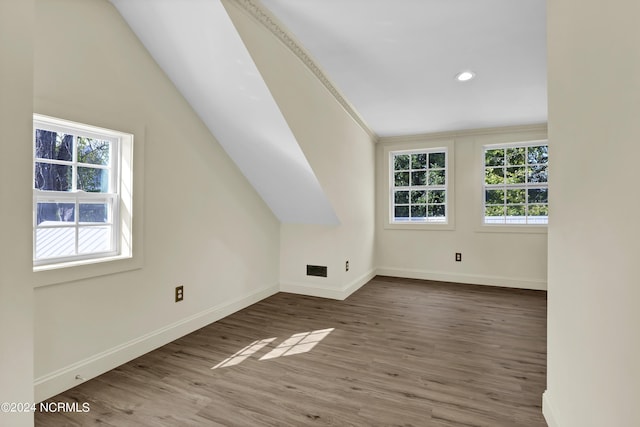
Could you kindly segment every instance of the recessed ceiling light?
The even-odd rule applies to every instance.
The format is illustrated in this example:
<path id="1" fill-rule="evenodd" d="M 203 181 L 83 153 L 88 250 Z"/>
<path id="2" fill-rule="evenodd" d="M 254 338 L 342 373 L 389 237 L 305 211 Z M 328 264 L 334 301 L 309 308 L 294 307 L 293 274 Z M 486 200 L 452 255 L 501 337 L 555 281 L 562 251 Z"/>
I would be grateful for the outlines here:
<path id="1" fill-rule="evenodd" d="M 470 81 L 471 80 L 475 77 L 475 73 L 471 71 L 465 71 L 458 73 L 455 77 L 456 80 L 462 82 Z"/>

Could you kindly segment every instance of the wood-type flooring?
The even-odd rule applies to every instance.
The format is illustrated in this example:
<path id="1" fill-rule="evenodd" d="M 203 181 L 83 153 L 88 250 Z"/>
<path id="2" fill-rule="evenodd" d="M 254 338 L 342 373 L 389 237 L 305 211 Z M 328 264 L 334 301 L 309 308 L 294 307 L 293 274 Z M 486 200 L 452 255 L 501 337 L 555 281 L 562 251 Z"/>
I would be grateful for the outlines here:
<path id="1" fill-rule="evenodd" d="M 546 386 L 546 292 L 403 279 L 378 276 L 344 301 L 340 301 L 283 293 L 277 294 L 48 400 L 48 402 L 88 402 L 90 412 L 35 413 L 35 426 L 170 426 L 436 426 L 536 427 L 547 426 L 541 413 L 541 396 Z"/>

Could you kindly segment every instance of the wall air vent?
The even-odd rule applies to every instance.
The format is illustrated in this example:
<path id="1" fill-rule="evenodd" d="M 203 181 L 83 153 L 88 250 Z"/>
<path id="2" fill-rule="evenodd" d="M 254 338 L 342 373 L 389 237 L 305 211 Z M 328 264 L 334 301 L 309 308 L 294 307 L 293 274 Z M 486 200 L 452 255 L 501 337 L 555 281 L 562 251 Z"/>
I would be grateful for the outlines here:
<path id="1" fill-rule="evenodd" d="M 327 266 L 326 266 L 307 265 L 307 276 L 327 277 Z"/>

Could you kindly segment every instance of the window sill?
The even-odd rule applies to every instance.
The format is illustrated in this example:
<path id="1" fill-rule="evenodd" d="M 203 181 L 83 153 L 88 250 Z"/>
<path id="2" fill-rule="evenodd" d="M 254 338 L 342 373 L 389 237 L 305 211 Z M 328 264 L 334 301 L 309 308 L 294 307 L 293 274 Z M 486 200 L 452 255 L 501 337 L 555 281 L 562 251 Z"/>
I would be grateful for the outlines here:
<path id="1" fill-rule="evenodd" d="M 454 224 L 448 223 L 410 223 L 412 222 L 404 223 L 389 223 L 387 222 L 384 226 L 385 229 L 396 230 L 413 230 L 436 231 L 450 231 L 455 230 Z"/>
<path id="2" fill-rule="evenodd" d="M 68 262 L 42 266 L 37 266 L 33 268 L 34 274 L 34 280 L 33 287 L 36 288 L 102 276 L 134 270 L 142 268 L 142 261 L 140 257 L 134 258 L 128 255 L 124 256 L 114 256 L 95 259 Z"/>
<path id="3" fill-rule="evenodd" d="M 476 228 L 475 232 L 488 233 L 512 233 L 535 234 L 547 234 L 548 226 L 546 225 L 481 225 Z"/>

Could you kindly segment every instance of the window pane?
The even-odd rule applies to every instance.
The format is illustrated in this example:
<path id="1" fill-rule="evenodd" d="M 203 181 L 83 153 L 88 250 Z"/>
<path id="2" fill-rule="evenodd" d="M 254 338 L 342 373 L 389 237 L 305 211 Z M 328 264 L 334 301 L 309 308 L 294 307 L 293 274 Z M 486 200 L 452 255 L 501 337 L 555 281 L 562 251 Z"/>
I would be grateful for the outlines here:
<path id="1" fill-rule="evenodd" d="M 408 204 L 409 202 L 409 191 L 396 191 L 395 194 L 394 200 L 396 204 Z"/>
<path id="2" fill-rule="evenodd" d="M 501 166 L 505 164 L 505 149 L 495 149 L 491 150 L 485 150 L 485 166 Z"/>
<path id="3" fill-rule="evenodd" d="M 109 192 L 109 171 L 105 169 L 101 169 L 88 167 L 78 167 L 77 188 L 86 192 L 103 193 Z"/>
<path id="4" fill-rule="evenodd" d="M 538 146 L 528 147 L 528 157 L 527 159 L 529 164 L 544 164 L 548 162 L 548 145 Z"/>
<path id="5" fill-rule="evenodd" d="M 445 190 L 430 190 L 428 193 L 428 202 L 431 203 L 445 203 Z"/>
<path id="6" fill-rule="evenodd" d="M 51 225 L 63 223 L 75 223 L 75 203 L 38 202 L 37 205 L 36 220 L 38 225 Z"/>
<path id="7" fill-rule="evenodd" d="M 411 185 L 413 186 L 417 186 L 426 185 L 426 171 L 419 171 L 417 172 L 411 172 Z"/>
<path id="8" fill-rule="evenodd" d="M 395 218 L 400 218 L 400 219 L 409 217 L 409 206 L 396 206 L 394 211 L 395 215 Z"/>
<path id="9" fill-rule="evenodd" d="M 414 218 L 425 218 L 426 216 L 426 206 L 424 205 L 415 205 L 411 206 L 411 217 Z"/>
<path id="10" fill-rule="evenodd" d="M 527 224 L 527 218 L 525 215 L 525 206 L 519 205 L 511 205 L 507 207 L 506 224 Z"/>
<path id="11" fill-rule="evenodd" d="M 108 222 L 108 203 L 80 203 L 79 206 L 79 223 L 104 223 Z"/>
<path id="12" fill-rule="evenodd" d="M 507 216 L 513 216 L 524 217 L 525 215 L 525 206 L 523 205 L 509 205 L 506 207 L 507 211 Z"/>
<path id="13" fill-rule="evenodd" d="M 40 129 L 36 129 L 35 136 L 35 157 L 37 158 L 58 160 L 71 162 L 73 158 L 73 135 L 69 135 Z"/>
<path id="14" fill-rule="evenodd" d="M 507 167 L 506 170 L 506 182 L 509 184 L 525 183 L 526 167 Z"/>
<path id="15" fill-rule="evenodd" d="M 50 191 L 72 191 L 72 166 L 36 162 L 35 166 L 34 185 L 35 189 Z"/>
<path id="16" fill-rule="evenodd" d="M 36 230 L 36 243 L 35 241 L 36 252 L 35 257 L 38 259 L 62 257 L 75 255 L 75 229 L 71 227 L 66 228 L 45 228 Z"/>
<path id="17" fill-rule="evenodd" d="M 485 168 L 485 184 L 500 184 L 504 183 L 504 179 L 505 169 L 500 167 L 496 168 Z"/>
<path id="18" fill-rule="evenodd" d="M 525 147 L 518 147 L 514 148 L 507 148 L 507 161 L 508 165 L 525 165 L 525 151 L 526 151 Z"/>
<path id="19" fill-rule="evenodd" d="M 394 158 L 394 170 L 409 170 L 409 162 L 410 156 L 408 155 L 395 155 Z"/>
<path id="20" fill-rule="evenodd" d="M 529 205 L 528 210 L 529 217 L 530 216 L 548 216 L 548 205 Z"/>
<path id="21" fill-rule="evenodd" d="M 504 206 L 487 206 L 485 209 L 485 223 L 492 224 L 504 223 L 505 219 L 505 210 Z"/>
<path id="22" fill-rule="evenodd" d="M 445 159 L 446 161 L 445 154 L 446 153 L 430 153 L 429 156 L 429 167 L 432 168 L 445 168 L 446 166 Z"/>
<path id="23" fill-rule="evenodd" d="M 423 191 L 411 191 L 411 203 L 426 203 L 426 191 L 422 190 Z"/>
<path id="24" fill-rule="evenodd" d="M 428 208 L 428 216 L 431 217 L 445 217 L 445 206 L 443 205 L 429 205 Z"/>
<path id="25" fill-rule="evenodd" d="M 412 169 L 426 169 L 427 162 L 426 161 L 427 156 L 426 153 L 422 153 L 418 154 L 413 154 L 411 157 L 411 165 Z"/>
<path id="26" fill-rule="evenodd" d="M 532 166 L 527 168 L 528 170 L 528 182 L 533 183 L 546 183 L 548 179 L 547 174 L 547 166 Z"/>
<path id="27" fill-rule="evenodd" d="M 508 189 L 506 195 L 506 203 L 509 204 L 523 204 L 526 202 L 525 197 L 525 189 Z"/>
<path id="28" fill-rule="evenodd" d="M 397 187 L 405 186 L 409 186 L 409 172 L 397 172 L 393 175 L 395 175 L 394 180 L 395 184 L 393 184 Z"/>
<path id="29" fill-rule="evenodd" d="M 529 189 L 528 192 L 528 203 L 548 203 L 548 189 L 544 188 L 545 189 Z"/>
<path id="30" fill-rule="evenodd" d="M 430 171 L 429 172 L 429 185 L 444 185 L 445 183 L 446 177 L 445 170 L 438 170 L 434 171 L 432 170 Z"/>
<path id="31" fill-rule="evenodd" d="M 486 204 L 497 204 L 502 205 L 506 202 L 504 202 L 504 197 L 505 193 L 503 189 L 498 189 L 496 190 L 486 190 L 485 195 Z"/>
<path id="32" fill-rule="evenodd" d="M 110 149 L 111 143 L 108 141 L 90 138 L 78 137 L 78 149 L 77 156 L 78 162 L 83 163 L 93 164 L 106 166 L 109 165 L 110 155 Z"/>
<path id="33" fill-rule="evenodd" d="M 78 250 L 80 254 L 84 254 L 102 252 L 107 252 L 111 250 L 111 227 L 80 227 L 78 231 Z"/>

